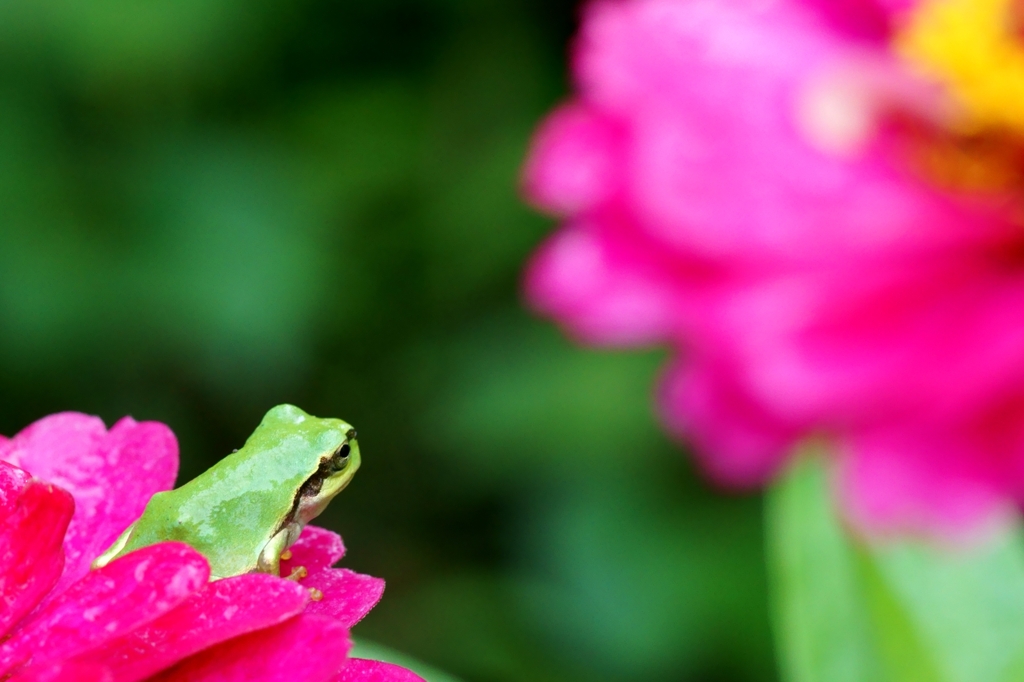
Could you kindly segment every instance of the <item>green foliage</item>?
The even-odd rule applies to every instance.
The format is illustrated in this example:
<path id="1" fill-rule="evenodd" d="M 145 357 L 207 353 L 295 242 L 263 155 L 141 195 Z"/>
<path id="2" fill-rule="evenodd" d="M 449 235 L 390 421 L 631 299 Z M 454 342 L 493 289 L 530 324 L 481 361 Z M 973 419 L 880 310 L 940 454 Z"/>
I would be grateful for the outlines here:
<path id="1" fill-rule="evenodd" d="M 0 5 L 0 433 L 11 434 L 43 414 L 71 408 L 101 415 L 110 423 L 125 414 L 168 422 L 181 439 L 183 481 L 240 445 L 270 405 L 291 401 L 318 415 L 340 415 L 359 427 L 364 467 L 323 521 L 345 535 L 348 567 L 387 578 L 388 594 L 356 632 L 473 681 L 587 682 L 772 679 L 758 500 L 719 496 L 701 482 L 678 445 L 667 443 L 653 416 L 651 394 L 664 354 L 585 352 L 522 311 L 518 288 L 523 262 L 554 225 L 522 204 L 517 191 L 519 168 L 535 123 L 565 94 L 565 54 L 576 11 L 572 0 L 384 0 L 374 3 L 322 0 L 11 1 Z"/>
<path id="2" fill-rule="evenodd" d="M 415 672 L 428 682 L 459 682 L 455 678 L 422 663 L 415 659 L 378 644 L 362 640 L 357 640 L 350 653 L 351 657 L 382 661 L 397 664 Z"/>
<path id="3" fill-rule="evenodd" d="M 855 539 L 839 522 L 829 498 L 827 470 L 818 458 L 809 457 L 797 463 L 769 497 L 769 540 L 780 656 L 785 680 L 796 682 L 1014 682 L 1021 679 L 1024 642 L 1024 537 L 1019 527 L 1004 530 L 971 551 L 939 547 L 922 541 L 868 544 Z"/>

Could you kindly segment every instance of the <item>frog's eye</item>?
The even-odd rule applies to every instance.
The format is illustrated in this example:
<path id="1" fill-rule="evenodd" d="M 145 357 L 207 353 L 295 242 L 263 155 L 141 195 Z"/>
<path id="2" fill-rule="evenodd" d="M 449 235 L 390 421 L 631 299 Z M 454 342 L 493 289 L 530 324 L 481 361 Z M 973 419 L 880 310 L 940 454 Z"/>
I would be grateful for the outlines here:
<path id="1" fill-rule="evenodd" d="M 347 466 L 351 449 L 349 443 L 344 443 L 333 455 L 330 460 L 330 467 L 333 472 L 340 472 Z"/>

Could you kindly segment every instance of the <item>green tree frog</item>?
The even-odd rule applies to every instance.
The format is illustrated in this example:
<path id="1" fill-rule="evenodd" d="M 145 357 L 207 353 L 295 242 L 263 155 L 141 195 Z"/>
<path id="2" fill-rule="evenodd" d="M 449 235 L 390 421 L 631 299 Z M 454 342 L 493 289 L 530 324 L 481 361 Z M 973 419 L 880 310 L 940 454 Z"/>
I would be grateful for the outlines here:
<path id="1" fill-rule="evenodd" d="M 211 568 L 211 580 L 255 572 L 278 574 L 281 557 L 298 538 L 304 526 L 323 511 L 334 496 L 346 487 L 361 463 L 355 429 L 340 419 L 316 418 L 289 404 L 271 408 L 244 446 L 180 488 L 153 495 L 141 516 L 92 564 L 95 569 L 131 551 L 163 541 L 182 541 L 206 556 Z"/>

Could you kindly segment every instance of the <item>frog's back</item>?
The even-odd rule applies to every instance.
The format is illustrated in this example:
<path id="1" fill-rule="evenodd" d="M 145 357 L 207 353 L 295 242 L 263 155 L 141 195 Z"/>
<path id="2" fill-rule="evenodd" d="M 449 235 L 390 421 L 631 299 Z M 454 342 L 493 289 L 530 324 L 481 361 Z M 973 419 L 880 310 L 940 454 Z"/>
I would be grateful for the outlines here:
<path id="1" fill-rule="evenodd" d="M 332 431 L 326 432 L 302 418 L 319 421 L 290 406 L 280 406 L 270 411 L 243 447 L 222 460 L 201 476 L 175 490 L 159 493 L 152 498 L 124 547 L 125 552 L 162 541 L 177 540 L 191 545 L 209 560 L 213 577 L 224 577 L 256 571 L 264 542 L 254 542 L 254 537 L 266 541 L 289 522 L 297 490 L 316 472 L 322 453 L 338 447 L 338 436 Z"/>

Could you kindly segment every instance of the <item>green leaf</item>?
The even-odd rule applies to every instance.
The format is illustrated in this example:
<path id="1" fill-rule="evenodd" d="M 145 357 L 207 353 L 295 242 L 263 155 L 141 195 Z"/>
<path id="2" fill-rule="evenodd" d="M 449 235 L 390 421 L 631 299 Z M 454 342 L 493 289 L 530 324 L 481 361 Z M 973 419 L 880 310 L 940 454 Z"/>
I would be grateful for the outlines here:
<path id="1" fill-rule="evenodd" d="M 799 463 L 769 494 L 767 516 L 768 552 L 780 663 L 784 679 L 793 682 L 855 682 L 883 679 L 881 662 L 871 640 L 870 618 L 860 592 L 854 551 L 832 513 L 827 496 L 824 471 L 816 461 L 808 460 Z"/>
<path id="2" fill-rule="evenodd" d="M 889 583 L 877 562 L 864 551 L 858 551 L 856 557 L 862 589 L 865 595 L 865 602 L 871 614 L 874 630 L 872 639 L 877 645 L 888 672 L 887 679 L 902 682 L 943 682 L 949 678 L 940 673 L 929 649 L 906 606 L 895 591 L 896 586 Z"/>
<path id="3" fill-rule="evenodd" d="M 827 468 L 819 457 L 800 459 L 770 494 L 768 505 L 768 538 L 777 643 L 784 679 L 796 682 L 1009 682 L 1024 679 L 1024 539 L 1019 526 L 1004 529 L 976 547 L 955 549 L 916 539 L 887 544 L 866 543 L 851 536 L 839 520 L 830 499 Z"/>

